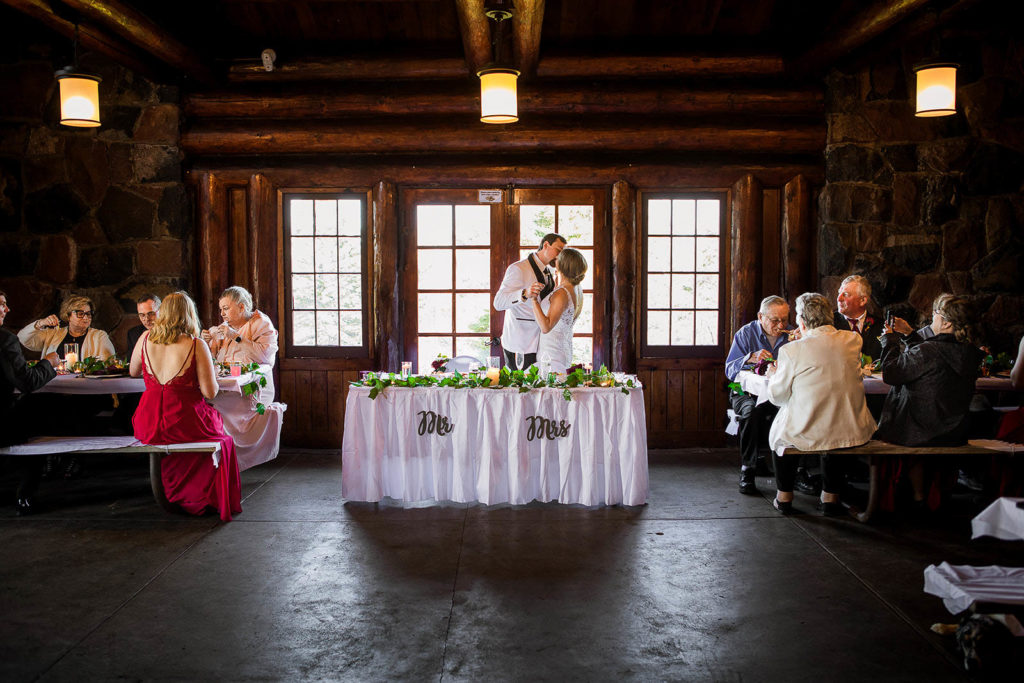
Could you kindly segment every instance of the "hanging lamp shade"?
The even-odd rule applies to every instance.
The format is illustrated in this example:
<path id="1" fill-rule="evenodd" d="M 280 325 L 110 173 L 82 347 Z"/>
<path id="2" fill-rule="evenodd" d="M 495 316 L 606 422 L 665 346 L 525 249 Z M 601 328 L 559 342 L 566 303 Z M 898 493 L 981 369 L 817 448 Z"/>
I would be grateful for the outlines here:
<path id="1" fill-rule="evenodd" d="M 519 70 L 503 67 L 490 67 L 477 72 L 481 83 L 481 121 L 485 123 L 498 124 L 514 123 L 518 121 L 517 93 L 517 80 L 520 74 Z"/>
<path id="2" fill-rule="evenodd" d="M 917 78 L 915 115 L 919 117 L 936 117 L 956 114 L 956 74 L 959 64 L 946 62 L 937 62 L 918 65 L 914 68 Z"/>
<path id="3" fill-rule="evenodd" d="M 60 124 L 73 127 L 97 127 L 101 125 L 100 118 L 98 85 L 102 79 L 98 76 L 75 72 L 71 67 L 57 72 L 56 76 L 59 84 L 60 108 Z"/>

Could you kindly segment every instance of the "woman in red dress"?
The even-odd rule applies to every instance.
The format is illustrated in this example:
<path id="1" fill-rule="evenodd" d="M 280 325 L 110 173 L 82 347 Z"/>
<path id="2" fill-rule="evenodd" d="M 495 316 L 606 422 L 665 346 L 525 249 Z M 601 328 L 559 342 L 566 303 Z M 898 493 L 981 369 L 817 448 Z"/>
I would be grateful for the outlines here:
<path id="1" fill-rule="evenodd" d="M 200 329 L 195 303 L 183 292 L 175 292 L 163 301 L 154 328 L 143 335 L 134 349 L 130 365 L 130 374 L 134 377 L 143 376 L 146 387 L 133 419 L 135 435 L 143 443 L 157 445 L 206 441 L 221 442 L 220 464 L 216 467 L 208 453 L 175 453 L 164 457 L 162 463 L 162 479 L 167 499 L 192 514 L 201 515 L 209 508 L 215 508 L 223 521 L 230 521 L 233 514 L 241 513 L 239 472 L 232 439 L 225 434 L 221 417 L 205 400 L 217 396 L 218 386 L 211 354 L 206 344 L 196 342 Z"/>

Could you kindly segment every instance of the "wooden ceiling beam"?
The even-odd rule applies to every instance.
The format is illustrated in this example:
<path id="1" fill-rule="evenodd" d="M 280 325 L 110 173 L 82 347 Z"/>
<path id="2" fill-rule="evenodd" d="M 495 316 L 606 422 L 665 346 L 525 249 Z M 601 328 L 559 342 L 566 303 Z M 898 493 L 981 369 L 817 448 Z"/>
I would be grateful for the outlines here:
<path id="1" fill-rule="evenodd" d="M 929 4 L 933 0 L 877 0 L 860 11 L 852 20 L 845 22 L 838 29 L 826 32 L 819 43 L 813 46 L 793 63 L 794 72 L 811 74 L 824 72 L 838 59 L 850 53 L 883 33 Z"/>
<path id="2" fill-rule="evenodd" d="M 529 78 L 535 74 L 539 60 L 542 27 L 545 4 L 544 0 L 515 0 L 515 9 L 512 17 L 513 27 L 513 54 L 516 66 L 523 76 Z"/>
<path id="3" fill-rule="evenodd" d="M 142 56 L 134 48 L 102 30 L 88 23 L 78 23 L 78 36 L 81 46 L 87 50 L 94 51 L 106 56 L 115 62 L 147 77 L 154 77 L 153 69 L 143 61 Z M 39 21 L 56 32 L 71 40 L 75 38 L 75 23 L 57 14 L 49 0 L 0 0 L 5 4 Z"/>
<path id="4" fill-rule="evenodd" d="M 205 66 L 195 52 L 172 36 L 150 19 L 133 8 L 117 0 L 61 0 L 64 4 L 106 29 L 116 33 L 134 45 L 151 54 L 166 64 L 185 73 L 200 83 L 210 85 L 217 82 L 213 72 Z"/>
<path id="5" fill-rule="evenodd" d="M 493 59 L 489 21 L 484 12 L 484 0 L 455 0 L 461 36 L 465 54 L 470 74 L 474 75 Z"/>
<path id="6" fill-rule="evenodd" d="M 248 82 L 268 82 L 388 80 L 467 79 L 467 62 L 461 58 L 406 58 L 398 57 L 393 59 L 369 58 L 306 59 L 291 61 L 281 60 L 273 72 L 268 72 L 258 63 L 235 64 L 229 67 L 228 80 L 233 83 Z"/>

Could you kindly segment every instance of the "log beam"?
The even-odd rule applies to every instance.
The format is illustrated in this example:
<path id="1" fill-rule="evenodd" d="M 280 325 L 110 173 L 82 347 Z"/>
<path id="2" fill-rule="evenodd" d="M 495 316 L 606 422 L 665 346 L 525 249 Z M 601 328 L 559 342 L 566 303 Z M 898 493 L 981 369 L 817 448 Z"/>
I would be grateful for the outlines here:
<path id="1" fill-rule="evenodd" d="M 377 369 L 399 368 L 402 357 L 401 347 L 399 270 L 400 266 L 398 261 L 399 243 L 397 188 L 393 182 L 381 181 L 373 188 L 372 205 L 373 307 L 374 352 Z"/>
<path id="2" fill-rule="evenodd" d="M 271 72 L 267 72 L 260 63 L 235 64 L 229 67 L 228 80 L 233 83 L 250 82 L 329 81 L 378 80 L 418 80 L 467 79 L 467 63 L 463 58 L 395 57 L 390 59 L 368 58 L 309 59 L 282 62 Z"/>
<path id="3" fill-rule="evenodd" d="M 203 64 L 195 52 L 172 36 L 150 19 L 143 14 L 119 0 L 61 0 L 64 4 L 79 12 L 82 16 L 119 35 L 134 45 L 153 55 L 166 64 L 182 71 L 201 83 L 209 85 L 216 82 L 213 72 Z"/>
<path id="4" fill-rule="evenodd" d="M 772 122 L 764 121 L 735 123 L 670 121 L 666 122 L 637 122 L 634 118 L 591 122 L 582 127 L 575 118 L 549 122 L 539 122 L 500 129 L 475 122 L 441 119 L 385 122 L 373 121 L 241 121 L 200 123 L 182 135 L 181 145 L 188 153 L 220 155 L 253 154 L 352 154 L 378 152 L 383 149 L 393 154 L 410 153 L 455 153 L 620 152 L 723 152 L 795 154 L 819 154 L 825 143 L 824 124 L 784 121 Z"/>
<path id="5" fill-rule="evenodd" d="M 635 334 L 638 318 L 635 314 L 637 231 L 636 189 L 626 181 L 616 181 L 612 188 L 612 286 L 611 365 L 616 372 L 636 372 Z"/>
<path id="6" fill-rule="evenodd" d="M 784 185 L 782 214 L 781 241 L 783 297 L 790 301 L 800 294 L 812 290 L 813 224 L 812 197 L 810 184 L 805 176 L 797 175 Z"/>
<path id="7" fill-rule="evenodd" d="M 229 284 L 228 253 L 228 236 L 229 232 L 228 219 L 227 194 L 224 183 L 212 172 L 205 172 L 200 175 L 196 195 L 197 225 L 198 231 L 196 263 L 199 280 L 196 284 L 198 295 L 197 302 L 201 319 L 207 322 L 216 319 L 219 314 L 216 307 L 219 295 Z"/>
<path id="8" fill-rule="evenodd" d="M 516 66 L 523 76 L 529 78 L 535 74 L 539 60 L 541 36 L 545 2 L 541 0 L 516 0 L 512 19 L 513 25 L 513 53 Z"/>
<path id="9" fill-rule="evenodd" d="M 858 13 L 852 20 L 844 22 L 838 29 L 826 32 L 820 42 L 812 47 L 795 61 L 795 70 L 799 73 L 820 73 L 825 71 L 838 59 L 852 52 L 891 28 L 928 4 L 932 0 L 877 0 Z"/>
<path id="10" fill-rule="evenodd" d="M 731 302 L 730 337 L 734 336 L 740 328 L 756 316 L 761 295 L 760 290 L 761 278 L 760 267 L 762 248 L 763 193 L 761 184 L 752 174 L 747 174 L 733 186 L 731 231 L 732 235 L 731 266 L 732 273 L 731 292 Z"/>
<path id="11" fill-rule="evenodd" d="M 470 74 L 475 75 L 485 65 L 493 60 L 489 21 L 484 12 L 484 0 L 455 0 L 456 7 L 463 46 Z"/>

